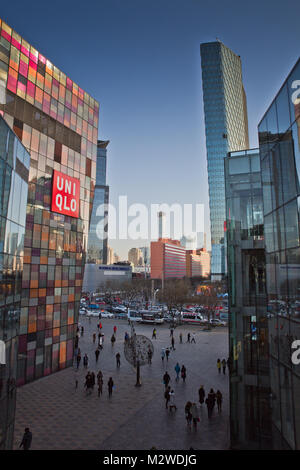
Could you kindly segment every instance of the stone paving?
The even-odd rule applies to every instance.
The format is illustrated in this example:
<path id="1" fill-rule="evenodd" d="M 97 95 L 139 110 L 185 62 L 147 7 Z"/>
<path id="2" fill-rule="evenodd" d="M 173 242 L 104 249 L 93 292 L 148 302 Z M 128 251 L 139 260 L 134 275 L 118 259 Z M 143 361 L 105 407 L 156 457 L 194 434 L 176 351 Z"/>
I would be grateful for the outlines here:
<path id="1" fill-rule="evenodd" d="M 175 351 L 171 351 L 168 363 L 161 360 L 161 349 L 170 345 L 170 335 L 168 325 L 157 325 L 157 340 L 153 339 L 154 353 L 152 364 L 141 367 L 142 387 L 135 387 L 136 377 L 135 369 L 125 360 L 123 351 L 125 331 L 131 332 L 126 320 L 102 319 L 102 331 L 105 336 L 104 346 L 97 365 L 95 359 L 95 346 L 92 341 L 92 333 L 97 332 L 97 319 L 93 318 L 90 323 L 87 318 L 81 317 L 81 322 L 85 330 L 84 335 L 80 339 L 82 358 L 86 351 L 90 360 L 88 370 L 94 370 L 96 374 L 100 368 L 104 377 L 103 394 L 99 399 L 96 385 L 92 394 L 87 396 L 83 386 L 87 370 L 83 368 L 82 360 L 78 371 L 72 367 L 35 381 L 18 389 L 14 442 L 14 448 L 18 448 L 25 427 L 29 426 L 33 434 L 32 449 L 63 449 L 128 450 L 149 449 L 154 446 L 158 449 L 171 450 L 199 449 L 218 450 L 229 448 L 229 402 L 228 375 L 218 374 L 216 364 L 217 359 L 228 358 L 228 332 L 226 328 L 217 328 L 210 332 L 201 331 L 199 327 L 184 325 L 175 329 Z M 206 405 L 200 406 L 198 400 L 198 390 L 200 385 L 204 385 L 206 392 L 212 387 L 216 390 L 220 389 L 223 395 L 223 407 L 221 415 L 215 410 L 212 418 L 208 421 Z M 200 413 L 200 422 L 197 430 L 187 428 L 184 410 L 185 404 L 188 400 L 197 402 Z M 163 377 L 166 368 L 171 376 L 171 387 L 174 388 L 177 411 L 169 412 L 165 407 Z M 176 381 L 174 368 L 177 361 L 187 369 L 186 383 Z M 136 332 L 152 338 L 153 325 L 136 325 Z M 111 375 L 116 386 L 112 398 L 108 397 L 107 382 Z M 196 344 L 186 343 L 187 332 L 196 332 Z M 117 340 L 113 348 L 110 339 L 115 324 L 117 328 Z M 121 367 L 117 370 L 115 355 L 119 351 L 121 355 Z M 183 333 L 183 344 L 179 344 L 179 332 Z M 79 381 L 78 390 L 75 389 L 75 378 Z"/>

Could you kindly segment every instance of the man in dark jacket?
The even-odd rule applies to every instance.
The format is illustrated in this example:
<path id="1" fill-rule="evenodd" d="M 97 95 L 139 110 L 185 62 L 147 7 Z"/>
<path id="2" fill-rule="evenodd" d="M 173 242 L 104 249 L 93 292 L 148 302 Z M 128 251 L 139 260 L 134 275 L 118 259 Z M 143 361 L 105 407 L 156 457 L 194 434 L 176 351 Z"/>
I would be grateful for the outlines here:
<path id="1" fill-rule="evenodd" d="M 19 447 L 23 447 L 23 450 L 29 450 L 31 445 L 32 438 L 32 434 L 29 429 L 30 428 L 25 428 L 25 430 L 22 441 Z"/>

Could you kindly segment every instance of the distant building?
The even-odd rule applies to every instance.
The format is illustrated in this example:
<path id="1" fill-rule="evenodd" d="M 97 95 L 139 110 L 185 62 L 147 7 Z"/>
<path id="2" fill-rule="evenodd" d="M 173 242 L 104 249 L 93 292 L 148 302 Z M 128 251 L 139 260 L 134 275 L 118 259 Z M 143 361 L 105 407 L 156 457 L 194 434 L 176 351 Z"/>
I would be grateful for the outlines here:
<path id="1" fill-rule="evenodd" d="M 107 265 L 87 264 L 86 267 L 83 285 L 83 292 L 94 292 L 98 289 L 105 286 L 107 282 L 113 282 L 117 283 L 129 281 L 132 279 L 132 265 L 124 263 L 118 263 L 120 264 Z"/>
<path id="2" fill-rule="evenodd" d="M 176 240 L 160 238 L 157 242 L 151 242 L 151 279 L 182 278 L 186 276 L 186 259 L 185 248 L 181 246 L 180 242 Z"/>
<path id="3" fill-rule="evenodd" d="M 225 198 L 224 159 L 229 151 L 232 151 L 249 148 L 246 96 L 243 85 L 241 58 L 219 41 L 201 44 L 201 55 L 202 77 L 207 157 L 207 167 L 208 173 L 212 252 L 211 267 L 212 280 L 217 280 L 222 278 L 226 272 L 224 229 L 224 223 L 226 219 Z"/>
<path id="4" fill-rule="evenodd" d="M 109 188 L 106 184 L 107 148 L 109 141 L 104 141 L 98 140 L 97 145 L 96 183 L 94 193 L 94 199 L 89 231 L 87 257 L 87 263 L 103 264 L 107 264 L 108 260 L 107 244 L 108 226 L 107 222 L 108 218 Z"/>
<path id="5" fill-rule="evenodd" d="M 128 253 L 128 261 L 132 262 L 134 266 L 142 266 L 144 263 L 142 250 L 138 248 L 131 248 Z"/>
<path id="6" fill-rule="evenodd" d="M 210 255 L 204 248 L 196 250 L 186 250 L 186 273 L 187 277 L 206 277 L 206 278 L 210 276 Z"/>
<path id="7" fill-rule="evenodd" d="M 142 253 L 143 257 L 144 265 L 149 266 L 150 264 L 150 247 L 140 247 L 140 249 Z"/>

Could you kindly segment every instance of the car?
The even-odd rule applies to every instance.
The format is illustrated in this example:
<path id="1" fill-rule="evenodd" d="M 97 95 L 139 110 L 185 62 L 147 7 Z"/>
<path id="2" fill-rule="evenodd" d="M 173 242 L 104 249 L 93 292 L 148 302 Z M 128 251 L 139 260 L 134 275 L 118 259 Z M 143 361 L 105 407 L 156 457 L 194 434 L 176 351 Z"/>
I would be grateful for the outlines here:
<path id="1" fill-rule="evenodd" d="M 217 319 L 211 319 L 210 321 L 211 325 L 216 326 L 227 326 L 227 322 Z"/>
<path id="2" fill-rule="evenodd" d="M 83 315 L 87 313 L 86 309 L 84 308 L 80 308 L 79 313 Z"/>
<path id="3" fill-rule="evenodd" d="M 113 318 L 116 316 L 112 313 L 107 311 L 102 311 L 97 314 L 99 315 L 99 313 L 101 313 L 101 318 Z"/>

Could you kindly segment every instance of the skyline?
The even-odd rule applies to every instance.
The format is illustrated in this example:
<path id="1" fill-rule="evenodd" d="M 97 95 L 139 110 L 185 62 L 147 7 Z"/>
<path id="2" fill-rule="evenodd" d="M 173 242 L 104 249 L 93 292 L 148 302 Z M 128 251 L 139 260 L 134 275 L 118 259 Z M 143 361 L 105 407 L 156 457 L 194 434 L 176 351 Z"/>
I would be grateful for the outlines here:
<path id="1" fill-rule="evenodd" d="M 27 9 L 20 15 L 14 14 L 21 2 L 2 6 L 1 17 L 22 36 L 100 102 L 99 139 L 110 140 L 107 156 L 107 183 L 110 187 L 110 203 L 116 204 L 119 195 L 127 195 L 129 204 L 139 202 L 148 205 L 152 203 L 203 203 L 205 207 L 205 230 L 209 243 L 210 237 L 206 159 L 200 52 L 200 43 L 220 40 L 241 57 L 243 75 L 248 107 L 250 148 L 257 148 L 257 126 L 265 110 L 273 99 L 285 77 L 297 61 L 300 32 L 297 23 L 300 7 L 287 0 L 284 12 L 273 2 L 255 3 L 243 6 L 243 11 L 238 10 L 239 3 L 233 0 L 224 5 L 219 2 L 219 16 L 215 16 L 215 6 L 202 5 L 196 0 L 185 1 L 183 8 L 180 1 L 144 2 L 100 1 L 97 5 L 87 2 L 83 12 L 77 3 L 66 2 L 62 5 L 55 1 L 49 6 L 43 6 L 43 16 L 47 17 L 48 23 L 42 22 L 38 1 L 30 2 L 32 9 Z M 108 240 L 109 244 L 123 258 L 132 246 L 145 246 L 145 240 L 122 242 Z M 68 40 L 65 35 L 66 17 L 69 21 Z"/>

